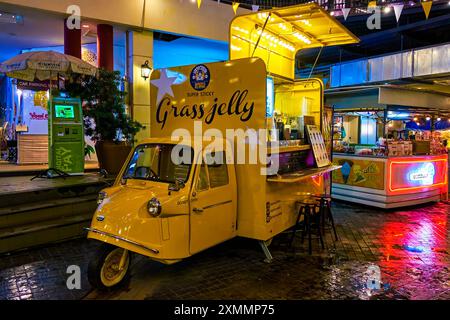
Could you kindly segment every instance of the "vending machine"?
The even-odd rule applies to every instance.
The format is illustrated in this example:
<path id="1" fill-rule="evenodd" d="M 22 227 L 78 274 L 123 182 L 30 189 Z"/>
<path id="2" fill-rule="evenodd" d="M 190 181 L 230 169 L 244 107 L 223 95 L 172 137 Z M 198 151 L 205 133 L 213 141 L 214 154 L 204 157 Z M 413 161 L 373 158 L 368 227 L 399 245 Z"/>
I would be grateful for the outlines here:
<path id="1" fill-rule="evenodd" d="M 71 175 L 80 175 L 84 173 L 84 134 L 82 108 L 80 99 L 74 98 L 53 97 L 50 102 L 49 115 L 49 168 L 58 170 Z"/>

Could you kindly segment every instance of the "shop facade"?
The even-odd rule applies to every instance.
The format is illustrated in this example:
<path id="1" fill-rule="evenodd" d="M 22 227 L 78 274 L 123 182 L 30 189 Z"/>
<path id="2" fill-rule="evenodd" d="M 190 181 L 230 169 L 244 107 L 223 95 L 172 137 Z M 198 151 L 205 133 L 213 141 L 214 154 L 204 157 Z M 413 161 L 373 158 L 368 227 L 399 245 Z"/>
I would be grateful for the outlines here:
<path id="1" fill-rule="evenodd" d="M 448 155 L 447 142 L 450 126 L 449 97 L 444 95 L 384 85 L 359 88 L 330 90 L 327 94 L 326 103 L 333 107 L 333 162 L 343 167 L 333 173 L 332 198 L 384 208 L 391 208 L 409 206 L 434 201 L 446 200 L 448 195 Z"/>
<path id="2" fill-rule="evenodd" d="M 29 46 L 25 43 L 21 49 L 12 46 L 8 55 L 2 54 L 1 61 L 21 53 L 29 51 L 54 51 L 79 57 L 97 67 L 118 71 L 123 77 L 122 90 L 128 92 L 127 108 L 132 118 L 145 126 L 135 139 L 140 140 L 150 136 L 150 82 L 141 76 L 141 68 L 147 61 L 150 67 L 168 67 L 190 63 L 223 61 L 229 57 L 225 36 L 216 30 L 204 30 L 198 26 L 199 22 L 191 16 L 184 20 L 190 28 L 185 29 L 175 24 L 162 21 L 153 13 L 167 10 L 177 15 L 184 11 L 199 14 L 197 7 L 189 3 L 180 4 L 176 1 L 168 1 L 152 2 L 152 8 L 141 6 L 131 6 L 126 2 L 116 3 L 123 9 L 114 13 L 93 11 L 94 6 L 86 1 L 80 1 L 81 15 L 81 30 L 70 30 L 61 14 L 65 15 L 69 3 L 65 6 L 60 2 L 47 8 L 45 3 L 38 4 L 21 2 L 11 1 L 1 1 L 0 12 L 11 12 L 21 17 L 21 26 L 12 23 L 5 28 L 5 32 L 10 30 L 18 33 L 19 28 L 32 29 L 33 22 L 51 21 L 48 28 L 42 30 L 42 34 L 38 33 L 43 40 L 31 42 Z M 1 152 L 0 172 L 35 171 L 46 168 L 48 161 L 48 117 L 49 83 L 37 81 L 31 82 L 13 79 L 0 75 L 0 130 Z M 228 23 L 234 15 L 230 12 L 218 12 L 216 4 L 208 4 L 203 9 L 214 15 L 220 15 Z M 126 19 L 118 12 L 132 12 L 144 12 L 145 19 L 143 28 L 140 20 Z M 95 153 L 91 153 L 85 157 L 86 169 L 96 169 L 98 165 Z M 53 82 L 53 87 L 65 84 L 62 80 Z M 86 144 L 93 147 L 95 143 L 86 137 Z M 1 45 L 8 46 L 8 42 L 15 43 L 15 39 L 11 38 Z M 55 38 L 54 45 L 44 40 L 49 38 Z M 159 30 L 156 37 L 153 29 Z M 166 34 L 170 37 L 159 37 Z M 40 27 L 36 23 L 35 30 Z M 60 31 L 52 31 L 52 27 Z"/>

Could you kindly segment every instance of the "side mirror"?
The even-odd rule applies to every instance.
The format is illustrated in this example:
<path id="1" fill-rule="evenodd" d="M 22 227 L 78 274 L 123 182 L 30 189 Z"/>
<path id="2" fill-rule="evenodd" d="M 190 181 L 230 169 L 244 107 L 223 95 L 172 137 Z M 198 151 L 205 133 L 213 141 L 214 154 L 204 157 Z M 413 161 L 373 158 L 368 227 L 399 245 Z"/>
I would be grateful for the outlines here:
<path id="1" fill-rule="evenodd" d="M 99 174 L 102 178 L 106 178 L 108 177 L 108 173 L 105 169 L 101 169 L 99 172 Z"/>
<path id="2" fill-rule="evenodd" d="M 175 180 L 175 183 L 171 184 L 169 184 L 169 188 L 168 186 L 169 191 L 178 191 L 184 188 L 185 186 L 184 180 L 179 178 Z"/>

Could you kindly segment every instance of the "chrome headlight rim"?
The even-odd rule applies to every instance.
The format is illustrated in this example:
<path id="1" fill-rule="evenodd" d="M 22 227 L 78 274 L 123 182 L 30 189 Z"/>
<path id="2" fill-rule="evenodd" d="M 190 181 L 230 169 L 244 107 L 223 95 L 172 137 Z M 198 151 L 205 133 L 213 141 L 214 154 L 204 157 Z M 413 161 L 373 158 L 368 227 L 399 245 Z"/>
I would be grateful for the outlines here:
<path id="1" fill-rule="evenodd" d="M 148 202 L 147 206 L 147 210 L 149 214 L 153 217 L 157 217 L 161 214 L 162 210 L 162 207 L 160 202 L 157 198 L 153 198 Z"/>

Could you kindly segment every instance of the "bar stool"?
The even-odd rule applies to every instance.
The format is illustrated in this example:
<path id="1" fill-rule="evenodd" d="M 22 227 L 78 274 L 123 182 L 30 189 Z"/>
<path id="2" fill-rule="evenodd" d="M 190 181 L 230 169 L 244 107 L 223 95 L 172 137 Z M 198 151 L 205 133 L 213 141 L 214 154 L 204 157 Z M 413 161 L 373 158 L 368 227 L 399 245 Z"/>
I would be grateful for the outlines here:
<path id="1" fill-rule="evenodd" d="M 316 212 L 317 204 L 317 200 L 312 198 L 306 198 L 301 200 L 296 201 L 296 203 L 299 207 L 298 215 L 290 241 L 289 247 L 292 247 L 293 242 L 297 231 L 300 230 L 302 231 L 302 243 L 304 243 L 305 234 L 309 235 L 308 236 L 309 254 L 312 254 L 312 226 L 314 222 L 317 227 L 317 234 L 320 240 L 321 245 L 324 250 L 324 244 L 321 231 L 320 224 L 320 216 Z M 302 217 L 303 217 L 302 223 L 300 222 Z"/>
<path id="2" fill-rule="evenodd" d="M 311 195 L 317 199 L 321 224 L 322 229 L 325 235 L 325 224 L 327 220 L 329 221 L 335 237 L 335 241 L 339 241 L 335 227 L 334 220 L 331 209 L 331 196 L 330 196 L 326 194 L 320 194 L 318 195 Z"/>

